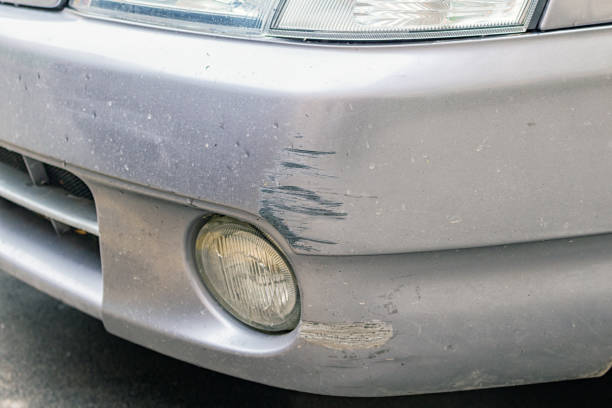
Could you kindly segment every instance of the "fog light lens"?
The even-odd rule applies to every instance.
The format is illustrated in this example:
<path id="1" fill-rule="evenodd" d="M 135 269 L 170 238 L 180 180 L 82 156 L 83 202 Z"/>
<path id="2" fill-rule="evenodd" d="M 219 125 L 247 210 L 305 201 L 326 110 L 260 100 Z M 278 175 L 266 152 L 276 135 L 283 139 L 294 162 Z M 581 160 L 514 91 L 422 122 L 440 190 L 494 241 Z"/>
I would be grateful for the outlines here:
<path id="1" fill-rule="evenodd" d="M 239 320 L 258 329 L 275 332 L 290 330 L 296 327 L 300 315 L 299 294 L 295 278 L 289 265 L 281 254 L 266 237 L 252 226 L 227 217 L 214 216 L 200 229 L 196 242 L 196 260 L 199 271 L 207 287 L 221 305 Z"/>

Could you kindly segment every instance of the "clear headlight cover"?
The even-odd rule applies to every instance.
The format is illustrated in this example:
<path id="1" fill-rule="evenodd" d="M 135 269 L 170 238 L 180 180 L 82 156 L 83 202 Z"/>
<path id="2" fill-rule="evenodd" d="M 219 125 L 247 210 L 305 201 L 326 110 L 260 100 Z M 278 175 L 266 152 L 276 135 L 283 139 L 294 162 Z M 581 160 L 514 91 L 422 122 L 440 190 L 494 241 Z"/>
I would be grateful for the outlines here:
<path id="1" fill-rule="evenodd" d="M 360 40 L 421 39 L 525 32 L 540 0 L 71 0 L 71 6 L 83 13 L 113 19 L 131 20 L 144 24 L 165 26 L 183 30 L 204 32 L 230 36 L 266 37 L 290 37 L 303 39 Z"/>
<path id="2" fill-rule="evenodd" d="M 278 0 L 112 0 L 70 0 L 72 8 L 84 13 L 111 19 L 128 20 L 150 25 L 164 26 L 189 31 L 197 31 L 230 36 L 246 36 L 261 35 L 264 31 L 266 21 Z"/>
<path id="3" fill-rule="evenodd" d="M 271 28 L 273 32 L 294 37 L 341 40 L 353 40 L 418 39 L 519 32 L 525 31 L 534 12 L 537 1 L 527 0 L 287 0 L 275 19 Z"/>

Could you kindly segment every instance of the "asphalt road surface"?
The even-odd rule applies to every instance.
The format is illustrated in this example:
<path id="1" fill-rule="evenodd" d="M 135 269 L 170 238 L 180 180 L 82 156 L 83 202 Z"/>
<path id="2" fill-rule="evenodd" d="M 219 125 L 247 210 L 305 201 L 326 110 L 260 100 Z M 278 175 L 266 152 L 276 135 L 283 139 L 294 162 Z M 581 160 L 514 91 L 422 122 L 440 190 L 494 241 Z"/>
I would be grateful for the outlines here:
<path id="1" fill-rule="evenodd" d="M 105 332 L 100 322 L 57 301 L 0 272 L 0 408 L 50 407 L 243 407 L 390 407 L 433 407 L 437 408 L 482 407 L 506 408 L 612 406 L 612 374 L 600 379 L 500 389 L 410 397 L 376 399 L 332 398 L 281 390 L 241 380 L 206 370 L 169 358 L 119 339 Z"/>

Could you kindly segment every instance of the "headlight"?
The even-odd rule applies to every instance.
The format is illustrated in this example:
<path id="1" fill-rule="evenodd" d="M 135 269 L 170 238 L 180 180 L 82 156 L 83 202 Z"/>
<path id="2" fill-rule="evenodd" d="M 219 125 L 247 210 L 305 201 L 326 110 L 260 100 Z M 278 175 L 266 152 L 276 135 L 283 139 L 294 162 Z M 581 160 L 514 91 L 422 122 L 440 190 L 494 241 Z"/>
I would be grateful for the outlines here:
<path id="1" fill-rule="evenodd" d="M 79 11 L 90 14 L 113 19 L 124 19 L 146 24 L 165 26 L 190 31 L 197 31 L 238 36 L 262 35 L 264 27 L 264 23 L 277 0 L 129 0 L 71 0 L 71 6 Z"/>
<path id="2" fill-rule="evenodd" d="M 71 6 L 83 13 L 107 18 L 129 20 L 145 24 L 165 26 L 183 30 L 204 32 L 229 36 L 264 37 L 288 37 L 308 39 L 355 40 L 421 39 L 524 32 L 529 25 L 539 0 L 128 0 L 71 0 Z"/>
<path id="3" fill-rule="evenodd" d="M 227 217 L 215 216 L 208 220 L 197 236 L 195 247 L 195 256 L 199 272 L 209 290 L 220 304 L 239 320 L 255 328 L 272 332 L 291 330 L 296 327 L 300 316 L 299 294 L 296 281 L 289 265 L 279 250 L 262 234 L 252 226 Z"/>

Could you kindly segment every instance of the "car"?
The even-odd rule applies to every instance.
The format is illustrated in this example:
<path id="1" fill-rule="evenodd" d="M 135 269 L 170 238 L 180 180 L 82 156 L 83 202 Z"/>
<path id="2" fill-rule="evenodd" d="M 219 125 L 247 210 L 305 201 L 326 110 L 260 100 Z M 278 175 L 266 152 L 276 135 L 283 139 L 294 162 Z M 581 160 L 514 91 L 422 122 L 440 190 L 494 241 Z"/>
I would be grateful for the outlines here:
<path id="1" fill-rule="evenodd" d="M 612 118 L 612 7 L 607 0 L 205 0 L 21 0 L 0 5 L 0 269 L 100 320 L 110 333 L 170 356 L 223 373 L 282 388 L 329 395 L 382 396 L 440 392 L 594 377 L 606 374 L 612 361 Z"/>

